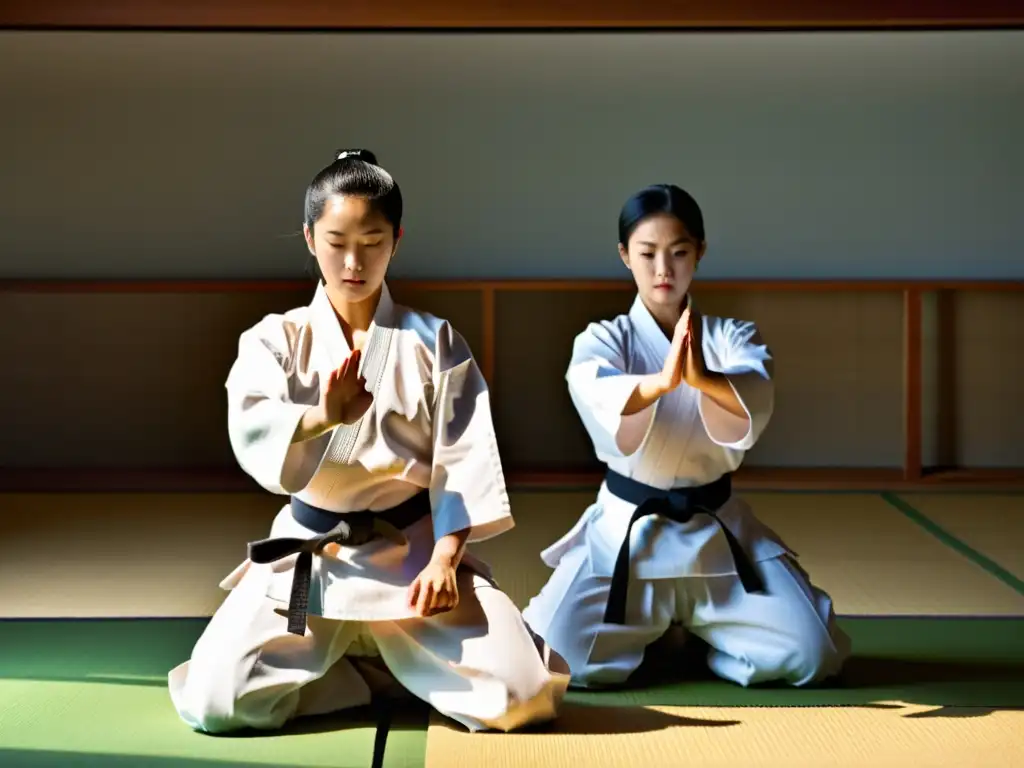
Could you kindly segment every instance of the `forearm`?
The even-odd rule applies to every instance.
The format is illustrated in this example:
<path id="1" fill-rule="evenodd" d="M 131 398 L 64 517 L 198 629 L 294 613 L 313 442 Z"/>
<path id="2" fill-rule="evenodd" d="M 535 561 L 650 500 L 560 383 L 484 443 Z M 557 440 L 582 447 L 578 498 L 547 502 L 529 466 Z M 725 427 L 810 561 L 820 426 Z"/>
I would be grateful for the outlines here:
<path id="1" fill-rule="evenodd" d="M 458 567 L 464 554 L 470 529 L 466 529 L 445 535 L 436 541 L 431 560 L 436 563 L 440 563 L 454 568 Z"/>
<path id="2" fill-rule="evenodd" d="M 662 377 L 658 374 L 651 374 L 643 378 L 633 392 L 622 411 L 622 416 L 628 416 L 641 412 L 655 403 L 667 390 L 662 381 Z"/>
<path id="3" fill-rule="evenodd" d="M 724 374 L 706 370 L 693 385 L 723 409 L 740 418 L 748 418 L 746 410 Z"/>
<path id="4" fill-rule="evenodd" d="M 336 425 L 330 422 L 320 405 L 308 407 L 297 425 L 292 437 L 292 443 L 298 443 L 314 439 L 333 429 Z"/>

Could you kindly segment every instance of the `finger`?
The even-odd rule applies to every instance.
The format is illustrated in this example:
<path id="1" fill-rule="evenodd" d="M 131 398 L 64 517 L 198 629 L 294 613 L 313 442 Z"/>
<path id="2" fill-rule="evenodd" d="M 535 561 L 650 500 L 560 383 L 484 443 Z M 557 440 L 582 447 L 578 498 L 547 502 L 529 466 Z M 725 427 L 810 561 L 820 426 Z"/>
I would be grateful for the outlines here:
<path id="1" fill-rule="evenodd" d="M 433 606 L 435 608 L 445 608 L 449 604 L 450 596 L 447 583 L 443 581 L 435 587 Z"/>
<path id="2" fill-rule="evenodd" d="M 357 350 L 349 359 L 349 374 L 351 379 L 357 380 L 361 377 L 359 369 L 360 367 L 360 354 Z"/>
<path id="3" fill-rule="evenodd" d="M 450 606 L 451 598 L 448 587 L 444 587 L 435 594 L 434 609 L 446 609 Z"/>
<path id="4" fill-rule="evenodd" d="M 420 588 L 420 582 L 418 578 L 409 586 L 408 595 L 409 606 L 415 608 L 419 594 Z"/>
<path id="5" fill-rule="evenodd" d="M 425 616 L 429 606 L 432 601 L 432 586 L 430 582 L 425 582 L 421 587 L 419 598 L 417 605 L 417 613 L 422 616 Z"/>

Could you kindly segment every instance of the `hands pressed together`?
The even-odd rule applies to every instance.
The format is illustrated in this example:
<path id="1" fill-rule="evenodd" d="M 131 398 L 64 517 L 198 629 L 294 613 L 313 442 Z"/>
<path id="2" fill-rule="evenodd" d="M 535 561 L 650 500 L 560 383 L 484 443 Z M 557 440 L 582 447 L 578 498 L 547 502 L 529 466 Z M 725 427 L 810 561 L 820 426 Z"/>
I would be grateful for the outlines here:
<path id="1" fill-rule="evenodd" d="M 706 373 L 702 349 L 702 318 L 688 298 L 687 305 L 675 327 L 669 352 L 660 375 L 660 387 L 665 393 L 674 390 L 683 382 L 698 388 Z"/>

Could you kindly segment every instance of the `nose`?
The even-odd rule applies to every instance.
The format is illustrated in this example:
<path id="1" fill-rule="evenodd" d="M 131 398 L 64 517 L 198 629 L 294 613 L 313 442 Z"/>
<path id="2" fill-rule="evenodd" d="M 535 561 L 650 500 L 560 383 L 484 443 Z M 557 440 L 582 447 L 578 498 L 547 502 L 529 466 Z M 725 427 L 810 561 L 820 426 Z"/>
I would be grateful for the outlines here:
<path id="1" fill-rule="evenodd" d="M 354 250 L 348 250 L 345 255 L 344 264 L 345 269 L 354 272 L 361 271 L 361 266 Z"/>
<path id="2" fill-rule="evenodd" d="M 655 265 L 657 275 L 669 278 L 673 277 L 673 260 L 671 254 L 664 252 L 658 252 L 655 258 Z"/>

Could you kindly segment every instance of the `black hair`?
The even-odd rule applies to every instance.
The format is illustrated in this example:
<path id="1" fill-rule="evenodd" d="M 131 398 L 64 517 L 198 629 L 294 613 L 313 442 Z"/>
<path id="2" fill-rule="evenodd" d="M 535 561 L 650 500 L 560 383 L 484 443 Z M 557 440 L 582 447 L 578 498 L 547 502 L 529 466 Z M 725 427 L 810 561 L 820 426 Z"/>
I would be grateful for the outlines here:
<path id="1" fill-rule="evenodd" d="M 400 230 L 403 211 L 403 200 L 400 187 L 390 174 L 380 166 L 373 152 L 364 149 L 338 150 L 333 161 L 315 175 L 305 192 L 304 221 L 312 234 L 315 222 L 322 216 L 325 205 L 331 197 L 338 195 L 363 198 L 391 224 L 396 239 Z M 311 257 L 307 270 L 319 283 L 324 281 L 315 257 Z"/>
<path id="2" fill-rule="evenodd" d="M 662 214 L 670 214 L 682 222 L 691 236 L 701 242 L 705 241 L 705 232 L 702 212 L 695 199 L 688 193 L 676 185 L 666 184 L 656 184 L 644 188 L 633 195 L 626 201 L 621 210 L 618 223 L 619 241 L 623 247 L 627 247 L 630 237 L 642 221 L 651 215 Z"/>

